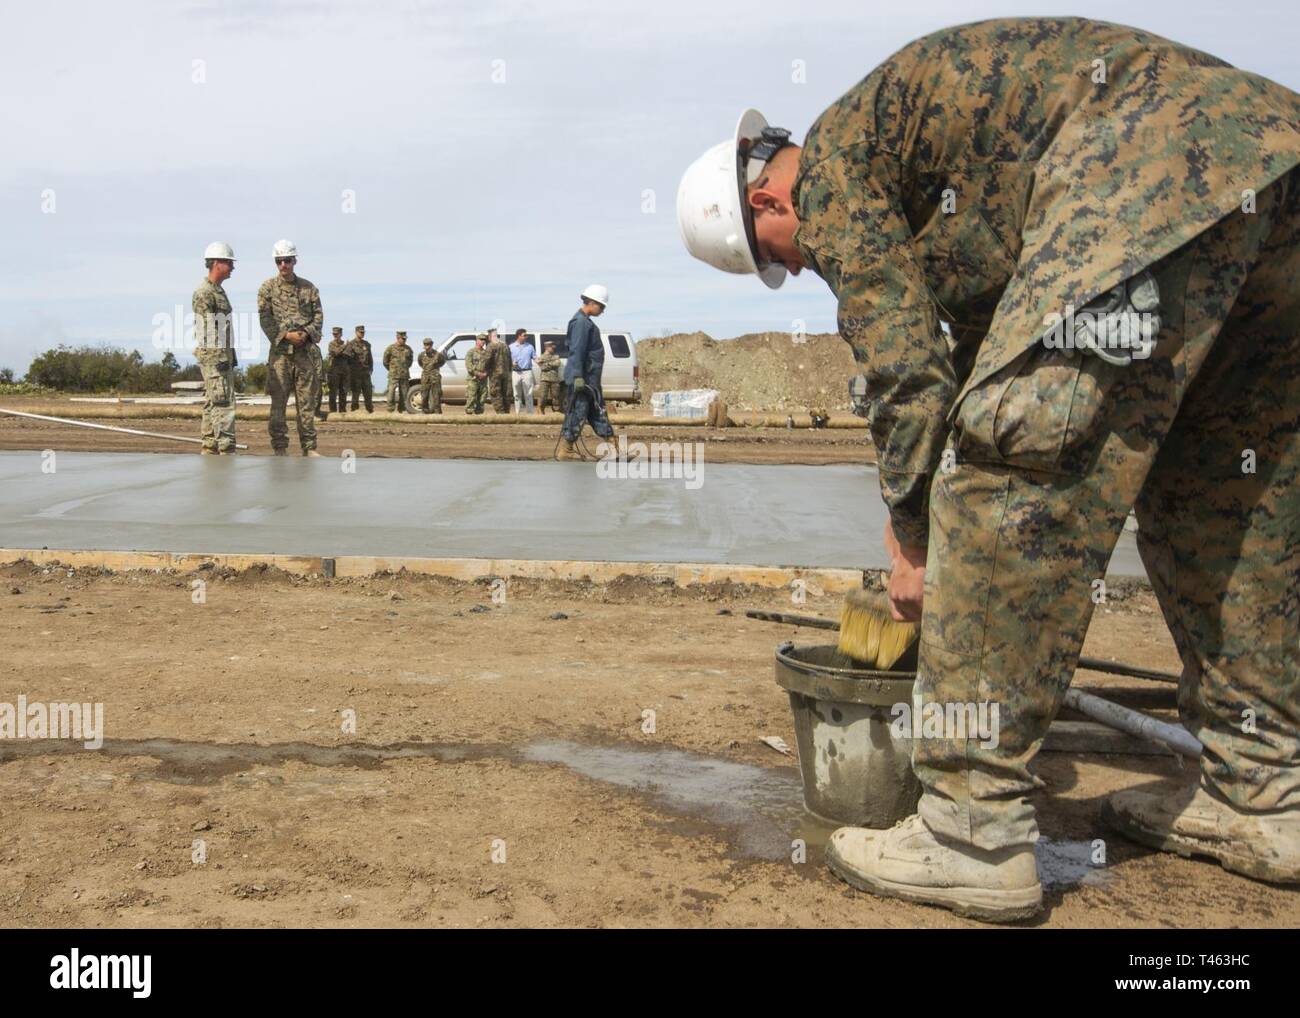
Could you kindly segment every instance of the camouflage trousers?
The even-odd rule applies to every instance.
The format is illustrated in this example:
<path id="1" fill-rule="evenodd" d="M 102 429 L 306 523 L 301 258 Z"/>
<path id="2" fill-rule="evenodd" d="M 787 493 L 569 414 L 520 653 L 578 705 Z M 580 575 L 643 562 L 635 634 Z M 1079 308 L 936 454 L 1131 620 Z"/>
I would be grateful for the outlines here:
<path id="1" fill-rule="evenodd" d="M 373 382 L 369 370 L 363 366 L 353 365 L 350 374 L 351 410 L 358 410 L 362 397 L 367 412 L 373 412 Z"/>
<path id="2" fill-rule="evenodd" d="M 480 380 L 472 376 L 467 379 L 466 388 L 466 404 L 465 413 L 470 414 L 482 414 L 484 410 L 484 404 L 489 386 L 489 380 Z"/>
<path id="3" fill-rule="evenodd" d="M 563 411 L 561 392 L 561 384 L 557 381 L 543 381 L 538 386 L 538 411 L 543 413 L 548 405 L 554 406 L 557 410 Z"/>
<path id="4" fill-rule="evenodd" d="M 234 352 L 200 349 L 195 351 L 204 384 L 204 398 L 201 433 L 204 448 L 227 452 L 234 452 L 236 419 L 234 393 Z"/>
<path id="5" fill-rule="evenodd" d="M 331 362 L 328 371 L 329 401 L 329 408 L 331 412 L 336 411 L 342 413 L 347 411 L 347 404 L 351 370 L 349 364 L 341 361 Z"/>
<path id="6" fill-rule="evenodd" d="M 422 412 L 426 414 L 433 413 L 442 414 L 442 387 L 440 374 L 438 377 L 430 379 L 422 379 L 421 388 L 421 404 Z"/>
<path id="7" fill-rule="evenodd" d="M 288 445 L 288 433 L 286 417 L 288 397 L 292 392 L 295 400 L 295 414 L 299 441 L 304 452 L 316 448 L 317 440 L 314 412 L 320 397 L 322 360 L 317 343 L 308 341 L 296 348 L 286 342 L 280 342 L 273 347 L 268 362 L 267 388 L 271 399 L 271 407 L 268 428 L 272 449 L 286 449 Z"/>
<path id="8" fill-rule="evenodd" d="M 1184 726 L 1202 742 L 1201 783 L 1242 811 L 1300 810 L 1300 186 L 1294 173 L 1259 194 L 1257 213 L 1230 216 L 1155 266 L 1163 325 L 1151 356 L 1122 367 L 1079 352 L 1036 347 L 967 394 L 956 412 L 954 469 L 937 471 L 931 492 L 931 526 L 915 712 L 929 704 L 998 704 L 1000 726 L 995 747 L 986 739 L 916 739 L 912 765 L 924 788 L 919 811 L 935 835 L 987 849 L 1037 840 L 1037 826 L 1027 796 L 1042 784 L 1028 770 L 1069 685 L 1112 551 L 1131 507 L 1137 509 L 1139 549 L 1184 666 L 1177 703 Z"/>
<path id="9" fill-rule="evenodd" d="M 388 380 L 386 396 L 389 411 L 396 412 L 407 412 L 407 394 L 410 380 L 391 376 Z"/>
<path id="10" fill-rule="evenodd" d="M 490 390 L 490 397 L 497 413 L 509 413 L 511 409 L 512 396 L 509 376 L 496 375 L 489 378 Z"/>

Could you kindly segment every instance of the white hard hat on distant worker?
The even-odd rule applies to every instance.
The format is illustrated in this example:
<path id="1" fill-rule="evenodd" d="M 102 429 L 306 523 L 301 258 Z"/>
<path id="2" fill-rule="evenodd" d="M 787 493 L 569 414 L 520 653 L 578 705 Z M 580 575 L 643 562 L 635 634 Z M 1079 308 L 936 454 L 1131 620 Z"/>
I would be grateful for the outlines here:
<path id="1" fill-rule="evenodd" d="M 779 288 L 788 274 L 784 263 L 761 261 L 757 246 L 751 210 L 747 201 L 747 186 L 758 180 L 763 168 L 777 151 L 789 144 L 789 132 L 781 128 L 772 128 L 760 112 L 748 108 L 739 118 L 733 137 L 710 148 L 686 170 L 679 186 L 677 203 L 678 223 L 683 242 L 691 255 L 723 271 L 741 274 L 757 274 L 769 288 Z"/>
<path id="2" fill-rule="evenodd" d="M 219 241 L 214 241 L 206 247 L 203 256 L 205 260 L 222 260 L 235 261 L 235 256 L 233 250 L 229 244 Z"/>
<path id="3" fill-rule="evenodd" d="M 593 301 L 600 304 L 604 307 L 608 307 L 608 291 L 605 285 L 594 283 L 583 289 L 580 295 L 583 299 Z"/>
<path id="4" fill-rule="evenodd" d="M 292 241 L 285 239 L 281 239 L 275 243 L 273 250 L 273 258 L 296 258 L 298 254 L 296 246 Z"/>

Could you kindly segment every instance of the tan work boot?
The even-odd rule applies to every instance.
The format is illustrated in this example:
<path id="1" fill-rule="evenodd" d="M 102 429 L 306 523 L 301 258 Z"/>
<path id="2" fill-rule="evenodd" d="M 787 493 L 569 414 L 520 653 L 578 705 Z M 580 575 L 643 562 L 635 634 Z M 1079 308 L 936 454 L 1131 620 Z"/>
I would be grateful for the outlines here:
<path id="1" fill-rule="evenodd" d="M 946 907 L 960 915 L 993 922 L 1005 922 L 1031 917 L 1040 910 L 1042 895 L 1032 844 L 988 852 L 972 848 L 960 850 L 937 841 L 917 814 L 885 831 L 844 826 L 834 832 L 827 847 L 826 858 L 830 869 L 853 887 L 881 896 Z"/>
<path id="2" fill-rule="evenodd" d="M 562 440 L 555 457 L 558 460 L 578 460 L 582 458 L 575 446 L 574 442 L 567 440 Z"/>
<path id="3" fill-rule="evenodd" d="M 1169 793 L 1129 790 L 1113 794 L 1102 807 L 1102 819 L 1116 831 L 1140 843 L 1185 857 L 1203 856 L 1215 859 L 1226 869 L 1262 881 L 1277 883 L 1300 883 L 1300 809 L 1270 814 L 1242 813 L 1198 784 Z"/>
<path id="4" fill-rule="evenodd" d="M 202 446 L 200 452 L 201 455 L 217 455 L 219 454 L 217 449 L 204 446 Z"/>
<path id="5" fill-rule="evenodd" d="M 309 450 L 304 450 L 303 455 L 306 457 L 319 458 L 323 458 L 321 454 L 315 449 L 307 449 Z"/>

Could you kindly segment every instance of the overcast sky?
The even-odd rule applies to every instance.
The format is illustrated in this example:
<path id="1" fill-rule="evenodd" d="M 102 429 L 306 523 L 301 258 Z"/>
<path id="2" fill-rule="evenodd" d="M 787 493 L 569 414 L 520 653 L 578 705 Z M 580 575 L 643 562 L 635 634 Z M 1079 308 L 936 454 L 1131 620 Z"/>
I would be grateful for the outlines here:
<path id="1" fill-rule="evenodd" d="M 774 295 L 755 280 L 716 273 L 686 255 L 677 234 L 673 201 L 681 172 L 702 150 L 728 135 L 741 108 L 752 104 L 800 138 L 819 112 L 902 44 L 945 25 L 1014 14 L 1074 14 L 1139 25 L 1300 89 L 1300 24 L 1292 4 L 1257 0 L 1074 4 L 925 0 L 902 3 L 660 0 L 656 3 L 333 2 L 329 0 L 206 0 L 158 2 L 9 4 L 0 49 L 0 225 L 0 364 L 24 373 L 34 353 L 60 342 L 110 342 L 158 356 L 150 341 L 155 316 L 188 306 L 209 240 L 226 239 L 240 258 L 228 290 L 237 312 L 253 312 L 257 285 L 272 273 L 271 246 L 281 236 L 299 244 L 299 272 L 320 287 L 328 326 L 363 324 L 381 347 L 398 327 L 418 338 L 501 321 L 532 326 L 566 322 L 585 283 L 606 282 L 612 301 L 601 326 L 629 329 L 639 338 L 698 328 L 720 338 L 806 322 L 810 332 L 834 330 L 834 305 L 823 283 L 807 273 Z"/>

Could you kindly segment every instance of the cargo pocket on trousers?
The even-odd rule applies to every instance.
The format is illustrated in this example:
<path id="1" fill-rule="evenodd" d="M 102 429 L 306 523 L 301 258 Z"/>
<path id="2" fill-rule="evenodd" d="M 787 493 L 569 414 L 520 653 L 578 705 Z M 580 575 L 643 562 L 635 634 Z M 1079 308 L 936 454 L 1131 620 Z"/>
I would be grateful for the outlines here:
<path id="1" fill-rule="evenodd" d="M 975 462 L 989 462 L 1081 476 L 1098 437 L 1098 424 L 1104 410 L 1105 392 L 1118 367 L 1094 357 L 1086 357 L 1074 350 L 1052 349 L 1038 344 L 972 390 L 963 400 L 955 421 L 960 456 Z"/>
<path id="2" fill-rule="evenodd" d="M 209 378 L 209 396 L 212 403 L 218 406 L 229 406 L 231 398 L 231 388 L 229 382 L 230 377 L 228 365 L 222 363 L 215 366 L 215 373 Z"/>

